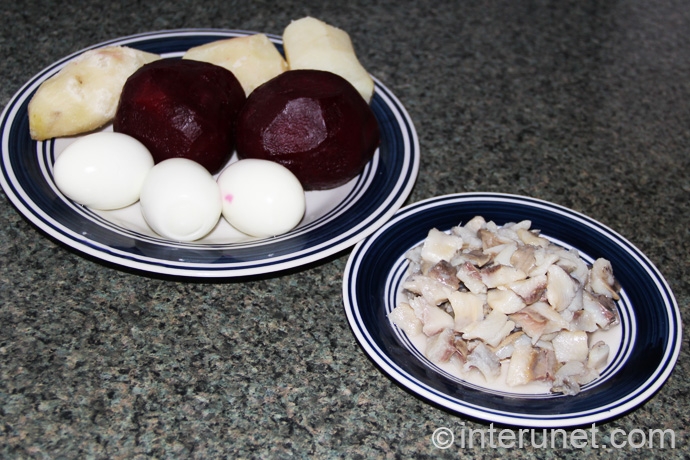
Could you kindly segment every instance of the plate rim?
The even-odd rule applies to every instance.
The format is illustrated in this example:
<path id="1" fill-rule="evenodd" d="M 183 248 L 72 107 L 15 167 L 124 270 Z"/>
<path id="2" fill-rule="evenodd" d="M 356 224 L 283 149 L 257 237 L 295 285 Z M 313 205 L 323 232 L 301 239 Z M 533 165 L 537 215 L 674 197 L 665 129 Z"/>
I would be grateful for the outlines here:
<path id="1" fill-rule="evenodd" d="M 238 278 L 277 273 L 315 263 L 351 247 L 385 223 L 405 202 L 413 189 L 419 172 L 420 160 L 419 139 L 413 120 L 400 100 L 379 80 L 373 75 L 380 103 L 394 118 L 395 133 L 400 134 L 405 152 L 398 176 L 390 178 L 392 183 L 388 196 L 369 212 L 358 215 L 352 226 L 346 228 L 325 240 L 282 255 L 279 260 L 271 260 L 270 257 L 229 264 L 201 263 L 187 263 L 143 255 L 139 256 L 121 251 L 111 245 L 78 235 L 74 229 L 62 227 L 27 197 L 22 184 L 17 181 L 12 166 L 5 164 L 5 157 L 11 158 L 10 131 L 21 114 L 22 105 L 26 103 L 39 84 L 70 61 L 85 51 L 111 45 L 134 45 L 152 40 L 166 40 L 216 37 L 220 39 L 259 33 L 252 30 L 216 28 L 183 28 L 150 31 L 105 40 L 72 53 L 43 68 L 20 87 L 10 99 L 0 115 L 0 124 L 2 139 L 0 166 L 0 185 L 11 204 L 37 229 L 59 243 L 83 255 L 122 269 L 167 276 L 193 278 Z M 367 188 L 372 184 L 365 184 L 364 189 L 357 191 L 360 196 L 348 203 L 348 207 L 357 204 L 366 194 Z M 264 33 L 278 46 L 282 46 L 282 38 L 276 34 Z M 317 226 L 304 233 L 328 229 L 328 225 Z M 203 251 L 215 244 L 198 245 Z M 36 147 L 37 156 L 46 147 Z"/>
<path id="2" fill-rule="evenodd" d="M 476 419 L 508 426 L 539 428 L 565 428 L 589 425 L 618 417 L 638 407 L 658 392 L 672 374 L 680 354 L 683 326 L 678 303 L 667 281 L 651 260 L 627 239 L 609 227 L 584 214 L 561 205 L 537 198 L 506 193 L 484 192 L 468 192 L 464 193 L 453 193 L 427 198 L 403 207 L 384 225 L 355 245 L 347 261 L 343 277 L 343 304 L 350 327 L 360 346 L 368 357 L 379 369 L 398 384 L 422 399 L 437 405 L 459 415 L 465 415 Z M 609 233 L 620 241 L 611 240 L 619 247 L 619 241 L 626 244 L 625 251 L 639 258 L 645 263 L 647 272 L 651 271 L 654 276 L 654 281 L 663 287 L 662 296 L 666 301 L 662 307 L 669 321 L 669 327 L 665 341 L 668 346 L 659 363 L 654 364 L 654 369 L 649 378 L 635 388 L 635 392 L 606 405 L 596 412 L 583 415 L 574 412 L 539 415 L 486 408 L 479 405 L 464 405 L 455 398 L 418 380 L 403 369 L 396 366 L 394 360 L 375 344 L 359 315 L 362 308 L 355 296 L 355 288 L 362 260 L 377 239 L 425 209 L 454 204 L 459 206 L 465 203 L 480 201 L 502 202 L 507 205 L 518 204 L 543 207 L 549 210 L 562 212 L 591 224 L 595 224 L 604 232 Z M 385 307 L 387 301 L 377 298 L 375 308 Z M 401 249 L 390 258 L 398 258 L 405 249 Z"/>

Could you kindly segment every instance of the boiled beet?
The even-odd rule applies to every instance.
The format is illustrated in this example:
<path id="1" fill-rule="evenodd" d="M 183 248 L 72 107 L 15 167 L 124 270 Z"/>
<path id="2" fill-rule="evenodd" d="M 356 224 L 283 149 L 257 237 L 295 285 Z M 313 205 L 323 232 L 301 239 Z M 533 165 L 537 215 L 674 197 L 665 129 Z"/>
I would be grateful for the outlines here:
<path id="1" fill-rule="evenodd" d="M 233 153 L 235 141 L 235 127 L 237 116 L 246 99 L 244 90 L 232 72 L 219 66 L 204 62 L 169 58 L 157 61 L 143 66 L 129 77 L 123 88 L 114 122 L 114 130 L 135 137 L 150 150 L 156 163 L 175 157 L 187 158 L 199 163 L 212 173 L 218 172 L 226 163 Z"/>
<path id="2" fill-rule="evenodd" d="M 318 190 L 329 189 L 344 184 L 356 176 L 372 158 L 379 144 L 379 127 L 371 108 L 353 86 L 343 78 L 333 73 L 316 70 L 290 70 L 276 77 L 257 88 L 250 94 L 238 117 L 237 126 L 237 153 L 240 158 L 255 158 L 275 161 L 290 169 L 301 182 L 305 190 Z"/>

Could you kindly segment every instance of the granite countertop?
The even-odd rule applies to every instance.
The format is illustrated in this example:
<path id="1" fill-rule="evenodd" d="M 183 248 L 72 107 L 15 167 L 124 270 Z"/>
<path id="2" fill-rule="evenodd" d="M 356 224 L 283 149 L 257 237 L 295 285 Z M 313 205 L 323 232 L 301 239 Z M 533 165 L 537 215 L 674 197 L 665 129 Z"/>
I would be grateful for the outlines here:
<path id="1" fill-rule="evenodd" d="M 675 433 L 675 448 L 605 449 L 588 444 L 582 448 L 435 448 L 430 437 L 438 427 L 488 429 L 489 424 L 447 412 L 410 394 L 378 370 L 359 347 L 342 309 L 342 277 L 349 249 L 301 270 L 245 280 L 186 281 L 135 274 L 91 260 L 46 237 L 21 216 L 2 192 L 0 198 L 0 457 L 6 458 L 444 458 L 559 458 L 643 456 L 647 458 L 686 457 L 688 452 L 690 358 L 684 346 L 673 374 L 661 390 L 636 410 L 598 426 L 603 445 L 618 430 L 672 429 Z M 690 300 L 690 154 L 690 7 L 681 1 L 456 2 L 443 0 L 432 3 L 386 0 L 341 2 L 295 1 L 60 2 L 35 0 L 5 4 L 2 10 L 0 103 L 4 106 L 26 81 L 54 61 L 95 43 L 140 32 L 191 27 L 244 29 L 279 34 L 291 19 L 311 15 L 349 31 L 363 64 L 401 100 L 416 125 L 421 147 L 420 175 L 407 203 L 447 193 L 483 191 L 513 193 L 547 200 L 579 211 L 614 229 L 643 251 L 666 277 L 685 318 Z"/>

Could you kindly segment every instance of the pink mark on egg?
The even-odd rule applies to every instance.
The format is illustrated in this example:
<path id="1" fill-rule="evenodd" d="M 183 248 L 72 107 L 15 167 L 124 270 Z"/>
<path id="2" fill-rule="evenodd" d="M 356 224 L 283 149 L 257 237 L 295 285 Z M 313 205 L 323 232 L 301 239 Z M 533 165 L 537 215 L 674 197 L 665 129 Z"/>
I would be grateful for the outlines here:
<path id="1" fill-rule="evenodd" d="M 232 203 L 234 196 L 231 194 L 229 193 L 224 196 L 225 201 L 229 202 L 227 203 Z"/>

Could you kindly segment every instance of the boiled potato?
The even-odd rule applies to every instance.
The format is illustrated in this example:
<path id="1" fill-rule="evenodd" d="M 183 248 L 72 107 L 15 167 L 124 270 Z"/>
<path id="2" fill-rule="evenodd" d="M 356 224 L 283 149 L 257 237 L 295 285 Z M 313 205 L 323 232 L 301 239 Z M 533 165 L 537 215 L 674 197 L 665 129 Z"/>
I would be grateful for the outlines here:
<path id="1" fill-rule="evenodd" d="M 374 91 L 374 81 L 358 60 L 349 35 L 344 31 L 312 17 L 306 17 L 292 22 L 284 29 L 283 36 L 284 48 L 287 62 L 290 70 L 303 69 L 309 69 L 329 71 L 339 75 L 351 83 L 368 103 L 371 99 Z"/>
<path id="2" fill-rule="evenodd" d="M 64 66 L 59 72 L 42 83 L 28 105 L 28 112 L 31 137 L 36 140 L 44 140 L 54 137 L 74 135 L 94 130 L 113 120 L 122 89 L 127 78 L 144 64 L 160 59 L 158 55 L 122 46 L 112 46 L 87 51 Z"/>
<path id="3" fill-rule="evenodd" d="M 248 36 L 237 37 L 215 41 L 189 49 L 182 58 L 206 62 L 221 66 L 231 71 L 241 83 L 246 95 L 250 94 L 254 89 L 272 78 L 287 70 L 287 63 L 275 46 L 265 34 L 256 34 Z"/>

